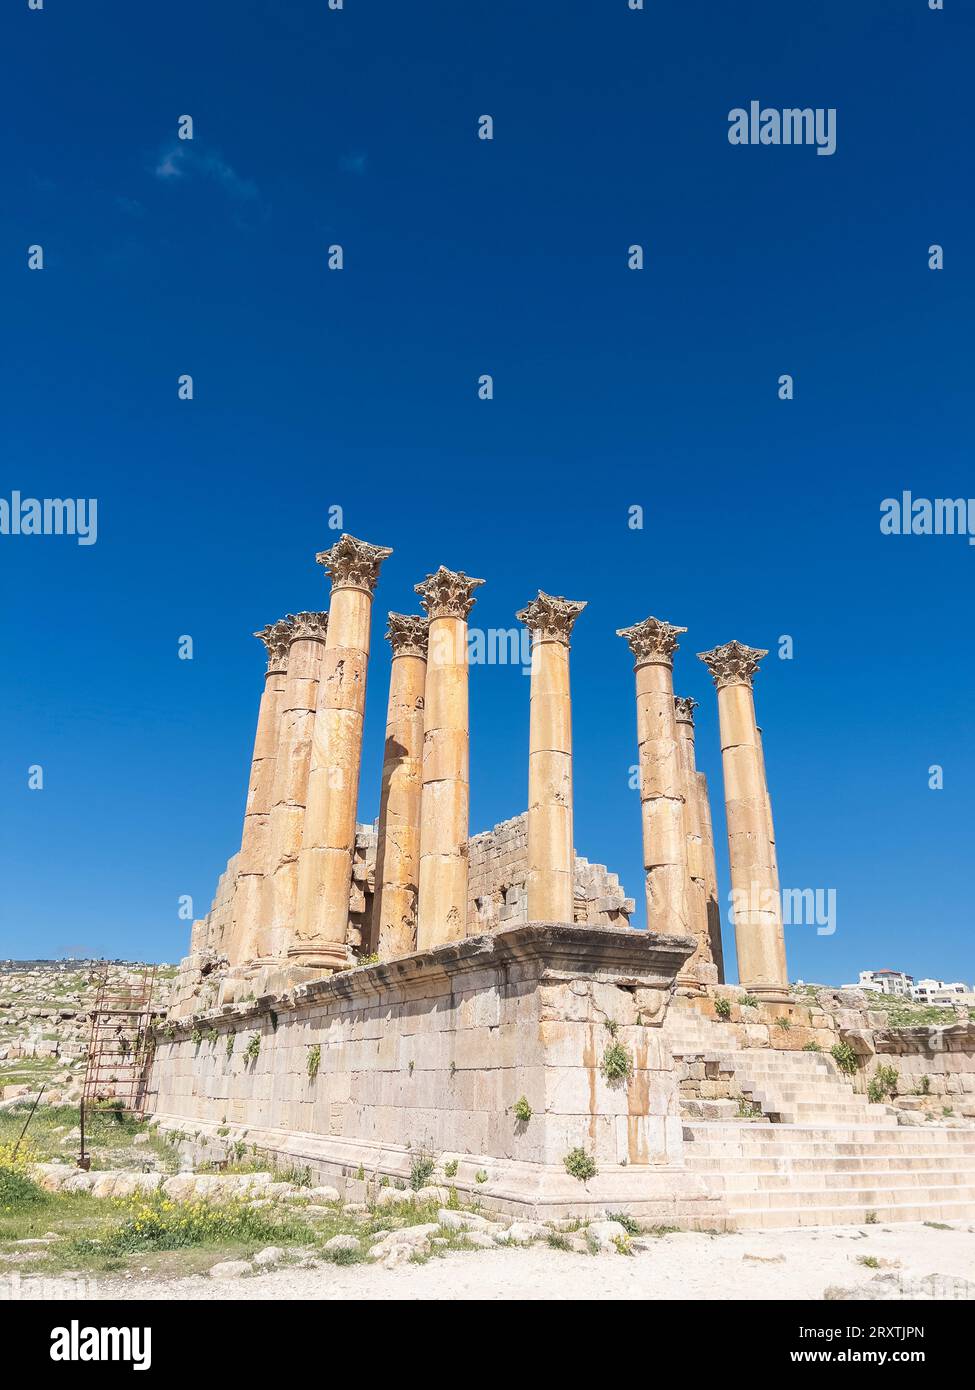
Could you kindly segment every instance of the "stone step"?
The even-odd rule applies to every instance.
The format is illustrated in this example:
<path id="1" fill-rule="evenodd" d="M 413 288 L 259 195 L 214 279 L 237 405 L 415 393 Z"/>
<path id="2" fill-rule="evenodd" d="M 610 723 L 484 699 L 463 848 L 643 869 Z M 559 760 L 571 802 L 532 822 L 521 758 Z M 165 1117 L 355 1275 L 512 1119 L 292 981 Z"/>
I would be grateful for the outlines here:
<path id="1" fill-rule="evenodd" d="M 734 1201 L 743 1193 L 755 1198 L 759 1206 L 758 1197 L 768 1195 L 770 1206 L 781 1205 L 780 1197 L 789 1199 L 786 1205 L 804 1205 L 803 1194 L 828 1192 L 840 1204 L 853 1200 L 864 1192 L 881 1193 L 910 1190 L 921 1195 L 950 1190 L 960 1199 L 975 1198 L 975 1175 L 970 1170 L 965 1174 L 946 1173 L 943 1166 L 904 1170 L 891 1168 L 881 1171 L 842 1171 L 822 1166 L 818 1169 L 772 1173 L 749 1170 L 711 1175 L 708 1180 L 733 1196 Z M 945 1182 L 949 1176 L 965 1179 L 946 1189 Z"/>
<path id="2" fill-rule="evenodd" d="M 687 1164 L 688 1169 L 697 1172 L 727 1173 L 737 1158 L 747 1164 L 747 1171 L 757 1174 L 795 1174 L 800 1177 L 804 1172 L 822 1172 L 825 1159 L 830 1159 L 830 1168 L 839 1173 L 881 1173 L 907 1170 L 945 1173 L 945 1155 L 935 1153 L 868 1153 L 852 1156 L 832 1156 L 826 1155 L 797 1157 L 790 1153 L 775 1157 L 728 1153 L 702 1156 L 695 1152 Z M 975 1173 L 975 1154 L 953 1154 L 950 1158 L 950 1171 L 962 1174 Z"/>
<path id="3" fill-rule="evenodd" d="M 886 1201 L 864 1208 L 859 1218 L 854 1217 L 854 1208 L 841 1208 L 827 1205 L 770 1209 L 735 1207 L 730 1212 L 732 1223 L 739 1229 L 786 1229 L 803 1226 L 852 1225 L 863 1226 L 869 1214 L 878 1224 L 902 1222 L 951 1221 L 975 1219 L 975 1201 L 956 1200 L 943 1202 L 893 1203 Z"/>
<path id="4" fill-rule="evenodd" d="M 782 1190 L 740 1190 L 733 1193 L 732 1205 L 737 1209 L 799 1209 L 809 1206 L 816 1207 L 824 1205 L 837 1208 L 857 1207 L 872 1211 L 882 1204 L 892 1204 L 892 1193 L 883 1186 L 861 1185 L 857 1187 L 845 1188 L 827 1188 L 813 1185 Z M 975 1203 L 975 1187 L 946 1183 L 942 1174 L 942 1185 L 923 1185 L 897 1190 L 896 1201 L 939 1204 L 951 1201 Z"/>
<path id="5" fill-rule="evenodd" d="M 872 1153 L 936 1154 L 940 1159 L 975 1155 L 975 1131 L 862 1127 L 794 1126 L 753 1123 L 730 1124 L 725 1122 L 691 1121 L 684 1125 L 687 1156 L 727 1157 L 737 1154 L 749 1157 L 776 1157 L 794 1155 L 798 1157 L 837 1156 L 852 1157 Z"/>

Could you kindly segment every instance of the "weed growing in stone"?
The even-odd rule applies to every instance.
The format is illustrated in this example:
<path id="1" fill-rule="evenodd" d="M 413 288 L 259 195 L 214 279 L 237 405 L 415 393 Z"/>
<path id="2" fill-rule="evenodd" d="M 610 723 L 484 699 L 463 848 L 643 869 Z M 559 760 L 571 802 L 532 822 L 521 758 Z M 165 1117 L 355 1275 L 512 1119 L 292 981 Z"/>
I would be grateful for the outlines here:
<path id="1" fill-rule="evenodd" d="M 601 1065 L 601 1069 L 605 1078 L 611 1083 L 619 1083 L 626 1080 L 632 1075 L 633 1063 L 631 1055 L 627 1048 L 619 1043 L 614 1043 L 605 1050 Z"/>
<path id="2" fill-rule="evenodd" d="M 899 1074 L 896 1068 L 885 1065 L 880 1065 L 868 1085 L 868 1100 L 873 1103 L 881 1103 L 888 1097 L 896 1094 L 896 1087 Z"/>
<path id="3" fill-rule="evenodd" d="M 429 1155 L 419 1155 L 412 1160 L 410 1171 L 410 1186 L 415 1192 L 427 1185 L 435 1170 L 435 1161 Z"/>
<path id="4" fill-rule="evenodd" d="M 521 1096 L 512 1109 L 516 1120 L 522 1123 L 527 1123 L 532 1117 L 533 1111 L 526 1097 Z"/>
<path id="5" fill-rule="evenodd" d="M 830 1054 L 836 1062 L 842 1072 L 848 1075 L 855 1075 L 858 1070 L 857 1056 L 849 1042 L 839 1042 L 830 1049 Z"/>
<path id="6" fill-rule="evenodd" d="M 717 1015 L 720 1019 L 727 1020 L 730 1018 L 732 1009 L 731 1002 L 728 998 L 722 997 L 714 999 L 714 1008 Z"/>
<path id="7" fill-rule="evenodd" d="M 593 1158 L 580 1146 L 569 1151 L 564 1157 L 564 1165 L 568 1173 L 582 1182 L 586 1182 L 597 1174 L 597 1167 Z"/>
<path id="8" fill-rule="evenodd" d="M 307 1059 L 307 1072 L 309 1080 L 314 1080 L 318 1073 L 321 1059 L 321 1046 L 317 1044 L 309 1048 Z"/>

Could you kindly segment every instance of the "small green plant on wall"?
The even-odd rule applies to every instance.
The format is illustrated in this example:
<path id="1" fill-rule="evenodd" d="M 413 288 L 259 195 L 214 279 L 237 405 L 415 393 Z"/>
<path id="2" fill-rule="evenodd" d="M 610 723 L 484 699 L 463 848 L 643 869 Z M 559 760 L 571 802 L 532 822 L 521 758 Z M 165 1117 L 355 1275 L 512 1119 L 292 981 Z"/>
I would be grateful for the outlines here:
<path id="1" fill-rule="evenodd" d="M 605 1077 L 610 1084 L 620 1084 L 631 1076 L 633 1068 L 632 1058 L 627 1048 L 617 1041 L 606 1048 L 601 1065 L 601 1069 Z"/>
<path id="2" fill-rule="evenodd" d="M 731 1003 L 729 999 L 724 997 L 719 997 L 714 1000 L 714 1010 L 718 1017 L 723 1020 L 728 1020 L 731 1015 Z"/>
<path id="3" fill-rule="evenodd" d="M 253 1060 L 259 1056 L 261 1044 L 261 1035 L 255 1032 L 250 1038 L 244 1054 L 246 1059 Z"/>
<path id="4" fill-rule="evenodd" d="M 565 1155 L 564 1164 L 567 1172 L 581 1182 L 586 1182 L 597 1174 L 597 1167 L 593 1158 L 581 1146 L 571 1150 Z"/>
<path id="5" fill-rule="evenodd" d="M 532 1117 L 533 1111 L 526 1097 L 522 1096 L 513 1106 L 513 1112 L 516 1120 L 522 1123 L 527 1123 Z"/>
<path id="6" fill-rule="evenodd" d="M 314 1080 L 318 1073 L 321 1059 L 321 1046 L 317 1044 L 309 1048 L 307 1059 L 307 1072 L 309 1080 Z"/>
<path id="7" fill-rule="evenodd" d="M 233 1030 L 229 1030 L 227 1035 L 226 1048 L 226 1054 L 228 1058 L 232 1055 L 235 1043 L 235 1034 Z"/>
<path id="8" fill-rule="evenodd" d="M 858 1069 L 857 1055 L 849 1042 L 840 1042 L 831 1047 L 830 1054 L 836 1062 L 841 1071 L 848 1075 L 855 1075 Z"/>

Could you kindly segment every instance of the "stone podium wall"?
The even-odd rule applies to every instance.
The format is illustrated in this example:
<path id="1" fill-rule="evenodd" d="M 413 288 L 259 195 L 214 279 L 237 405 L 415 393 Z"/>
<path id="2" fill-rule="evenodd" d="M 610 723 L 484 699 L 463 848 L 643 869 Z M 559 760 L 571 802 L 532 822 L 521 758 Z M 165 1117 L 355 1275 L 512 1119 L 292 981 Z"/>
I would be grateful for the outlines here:
<path id="1" fill-rule="evenodd" d="M 456 942 L 384 964 L 363 966 L 310 982 L 283 996 L 262 998 L 166 1025 L 159 1036 L 149 1079 L 149 1107 L 163 1126 L 209 1142 L 239 1142 L 307 1165 L 324 1180 L 340 1182 L 363 1170 L 371 1177 L 405 1178 L 416 1155 L 459 1161 L 455 1184 L 493 1207 L 569 1215 L 618 1208 L 686 1223 L 715 1207 L 701 1181 L 683 1172 L 682 1133 L 673 1061 L 661 1030 L 677 971 L 694 947 L 691 939 L 583 926 L 532 924 Z M 609 1083 L 600 1064 L 614 1042 L 626 1047 L 634 1065 L 628 1081 Z M 593 1157 L 600 1172 L 585 1185 L 566 1171 L 564 1157 L 578 1147 Z M 534 1112 L 528 1121 L 518 1121 L 512 1109 L 523 1096 Z M 308 1074 L 317 1047 L 318 1074 Z"/>

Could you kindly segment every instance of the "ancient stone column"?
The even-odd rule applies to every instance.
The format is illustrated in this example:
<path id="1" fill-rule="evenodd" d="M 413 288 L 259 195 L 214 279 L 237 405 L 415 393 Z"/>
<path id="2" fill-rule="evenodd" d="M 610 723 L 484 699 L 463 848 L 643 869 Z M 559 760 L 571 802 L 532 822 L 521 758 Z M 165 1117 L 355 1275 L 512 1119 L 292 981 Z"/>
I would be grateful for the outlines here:
<path id="1" fill-rule="evenodd" d="M 698 942 L 695 951 L 681 971 L 701 983 L 717 983 L 717 973 L 712 962 L 703 835 L 701 824 L 699 790 L 696 778 L 696 759 L 693 711 L 697 704 L 691 697 L 675 697 L 674 702 L 684 800 L 683 819 L 687 848 L 687 877 L 688 904 L 692 933 Z"/>
<path id="2" fill-rule="evenodd" d="M 387 636 L 392 648 L 392 657 L 379 817 L 372 936 L 373 946 L 384 960 L 400 957 L 416 950 L 420 844 L 420 822 L 428 621 L 425 617 L 389 612 Z"/>
<path id="3" fill-rule="evenodd" d="M 637 723 L 648 931 L 685 935 L 693 935 L 687 892 L 687 843 L 685 833 L 683 783 L 675 713 L 672 675 L 673 657 L 684 629 L 651 617 L 616 634 L 626 639 L 636 659 Z"/>
<path id="4" fill-rule="evenodd" d="M 425 697 L 417 948 L 422 951 L 466 935 L 469 815 L 469 754 L 467 617 L 474 603 L 473 590 L 485 581 L 441 567 L 415 588 L 429 617 L 428 658 Z"/>
<path id="5" fill-rule="evenodd" d="M 332 579 L 328 624 L 319 685 L 304 824 L 298 871 L 298 892 L 294 940 L 287 954 L 298 965 L 333 969 L 348 963 L 346 940 L 355 835 L 372 598 L 381 563 L 393 552 L 343 534 L 335 545 L 315 557 Z"/>
<path id="6" fill-rule="evenodd" d="M 227 952 L 231 966 L 256 959 L 264 898 L 264 879 L 268 866 L 268 822 L 271 809 L 281 700 L 284 690 L 288 648 L 291 632 L 290 620 L 282 619 L 253 634 L 264 643 L 268 658 L 264 689 L 261 698 L 250 773 Z"/>
<path id="7" fill-rule="evenodd" d="M 780 900 L 770 834 L 771 814 L 753 698 L 752 679 L 765 652 L 734 641 L 699 655 L 708 667 L 717 687 L 739 981 L 751 993 L 766 1000 L 781 1001 L 788 999 L 788 981 Z"/>
<path id="8" fill-rule="evenodd" d="M 703 771 L 697 771 L 695 778 L 698 792 L 699 816 L 702 838 L 702 851 L 705 874 L 709 936 L 711 955 L 718 973 L 718 983 L 724 983 L 723 947 L 721 933 L 721 915 L 718 897 L 717 871 L 709 790 L 706 776 Z"/>
<path id="9" fill-rule="evenodd" d="M 298 860 L 301 846 L 309 777 L 314 724 L 328 618 L 326 612 L 303 612 L 293 616 L 285 686 L 282 698 L 273 798 L 269 831 L 269 887 L 266 917 L 261 934 L 260 955 L 282 961 L 292 945 L 297 903 Z"/>
<path id="10" fill-rule="evenodd" d="M 571 716 L 569 673 L 570 637 L 574 623 L 586 604 L 548 595 L 540 590 L 537 598 L 515 615 L 530 629 L 532 653 L 530 698 L 529 787 L 527 822 L 527 917 L 529 921 L 573 923 L 574 873 Z"/>

